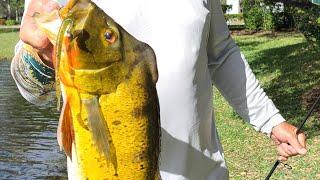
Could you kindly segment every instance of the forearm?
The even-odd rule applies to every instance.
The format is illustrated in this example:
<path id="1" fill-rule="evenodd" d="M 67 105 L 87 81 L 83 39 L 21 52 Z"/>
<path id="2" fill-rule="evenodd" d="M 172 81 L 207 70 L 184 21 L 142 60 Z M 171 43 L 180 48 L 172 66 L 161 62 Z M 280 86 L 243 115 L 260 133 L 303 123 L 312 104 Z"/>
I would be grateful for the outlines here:
<path id="1" fill-rule="evenodd" d="M 211 0 L 211 16 L 210 31 L 207 50 L 208 54 L 208 65 L 213 82 L 221 92 L 222 94 L 233 108 L 257 130 L 270 134 L 272 128 L 285 120 L 279 113 L 279 111 L 265 93 L 249 66 L 243 55 L 241 55 L 240 50 L 231 37 L 221 9 L 221 5 L 219 0 Z"/>
<path id="2" fill-rule="evenodd" d="M 260 86 L 258 81 L 250 68 L 243 55 L 241 55 L 239 50 L 234 49 L 225 59 L 218 67 L 214 65 L 217 68 L 211 71 L 212 79 L 214 83 L 219 90 L 232 107 L 236 110 L 239 115 L 249 122 L 257 130 L 265 133 L 270 134 L 272 128 L 277 125 L 284 121 L 284 118 L 280 115 L 279 111 L 268 97 L 264 91 Z M 209 68 L 214 69 L 214 67 Z"/>

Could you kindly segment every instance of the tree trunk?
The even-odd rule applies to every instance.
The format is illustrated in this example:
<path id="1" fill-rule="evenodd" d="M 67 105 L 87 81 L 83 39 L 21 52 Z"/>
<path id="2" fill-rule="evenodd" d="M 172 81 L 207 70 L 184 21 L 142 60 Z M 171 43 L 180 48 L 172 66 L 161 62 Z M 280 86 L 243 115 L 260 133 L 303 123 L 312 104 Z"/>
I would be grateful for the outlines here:
<path id="1" fill-rule="evenodd" d="M 11 19 L 12 15 L 11 12 L 12 14 L 10 2 L 8 2 L 7 7 L 7 14 L 9 19 Z"/>
<path id="2" fill-rule="evenodd" d="M 18 11 L 16 8 L 15 14 L 16 22 L 20 21 L 19 20 Z"/>

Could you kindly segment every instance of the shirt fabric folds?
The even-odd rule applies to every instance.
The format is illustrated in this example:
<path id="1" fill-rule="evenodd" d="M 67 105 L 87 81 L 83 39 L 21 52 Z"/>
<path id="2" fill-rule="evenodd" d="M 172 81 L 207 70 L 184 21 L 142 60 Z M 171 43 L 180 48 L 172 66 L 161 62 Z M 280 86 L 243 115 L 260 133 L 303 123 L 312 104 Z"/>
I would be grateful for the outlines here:
<path id="1" fill-rule="evenodd" d="M 154 50 L 157 58 L 159 77 L 157 88 L 160 103 L 162 134 L 161 145 L 160 166 L 162 179 L 169 180 L 228 179 L 228 173 L 222 149 L 214 122 L 212 83 L 216 86 L 232 107 L 258 131 L 269 134 L 272 128 L 285 120 L 260 86 L 244 57 L 230 35 L 223 14 L 219 0 L 112 0 L 95 0 L 93 1 L 126 30 L 138 39 L 149 44 Z M 19 45 L 12 63 L 12 74 L 22 95 L 29 101 L 36 104 L 43 104 L 53 99 L 54 95 L 49 93 L 54 91 L 53 86 L 48 89 L 36 78 L 37 74 L 46 74 L 51 72 L 46 68 L 34 68 L 32 61 L 27 61 L 27 56 L 23 56 L 25 49 Z M 65 1 L 60 1 L 61 5 L 65 5 Z M 54 78 L 49 80 L 54 84 Z"/>

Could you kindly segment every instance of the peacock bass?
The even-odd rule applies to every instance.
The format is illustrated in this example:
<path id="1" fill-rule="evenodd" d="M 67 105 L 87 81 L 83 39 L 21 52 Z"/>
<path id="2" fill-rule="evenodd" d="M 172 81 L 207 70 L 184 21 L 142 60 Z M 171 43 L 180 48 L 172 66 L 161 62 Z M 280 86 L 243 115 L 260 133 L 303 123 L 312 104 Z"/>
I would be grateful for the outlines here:
<path id="1" fill-rule="evenodd" d="M 144 43 L 137 40 L 120 26 L 102 10 L 89 0 L 71 0 L 65 7 L 46 16 L 37 15 L 35 19 L 42 30 L 47 33 L 52 42 L 56 43 L 55 61 L 57 92 L 59 98 L 62 93 L 63 101 L 57 136 L 59 144 L 77 168 L 78 175 L 83 179 L 132 179 L 136 180 L 149 179 L 160 179 L 158 161 L 160 149 L 160 130 L 159 107 L 156 89 L 156 83 L 158 78 L 155 55 L 151 47 Z M 62 20 L 59 33 L 56 33 L 52 25 L 54 17 L 58 14 Z"/>

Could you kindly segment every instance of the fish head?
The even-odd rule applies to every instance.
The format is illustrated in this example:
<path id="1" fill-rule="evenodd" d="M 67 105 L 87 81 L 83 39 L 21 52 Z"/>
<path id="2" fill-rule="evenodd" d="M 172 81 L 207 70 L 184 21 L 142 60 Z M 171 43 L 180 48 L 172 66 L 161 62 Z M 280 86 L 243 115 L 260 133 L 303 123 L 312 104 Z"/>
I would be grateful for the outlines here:
<path id="1" fill-rule="evenodd" d="M 115 62 L 121 61 L 123 58 L 123 46 L 121 34 L 119 28 L 120 26 L 102 10 L 89 0 L 71 0 L 65 7 L 60 10 L 60 17 L 65 21 L 72 22 L 68 30 L 63 33 L 64 40 L 63 44 L 67 47 L 66 50 L 69 57 L 72 61 L 70 64 L 73 68 L 88 68 L 92 69 L 105 67 Z"/>
<path id="2" fill-rule="evenodd" d="M 130 34 L 94 3 L 90 0 L 69 0 L 66 6 L 57 11 L 52 12 L 48 14 L 40 14 L 34 17 L 38 25 L 48 36 L 51 41 L 55 46 L 55 54 L 54 63 L 56 68 L 61 67 L 61 72 L 73 75 L 75 69 L 92 70 L 96 70 L 108 67 L 112 65 L 118 65 L 118 72 L 123 72 L 128 71 L 129 67 L 144 61 L 149 64 L 154 81 L 155 83 L 157 80 L 157 71 L 155 54 L 152 48 L 147 44 L 138 40 Z M 58 65 L 62 63 L 62 67 Z"/>

